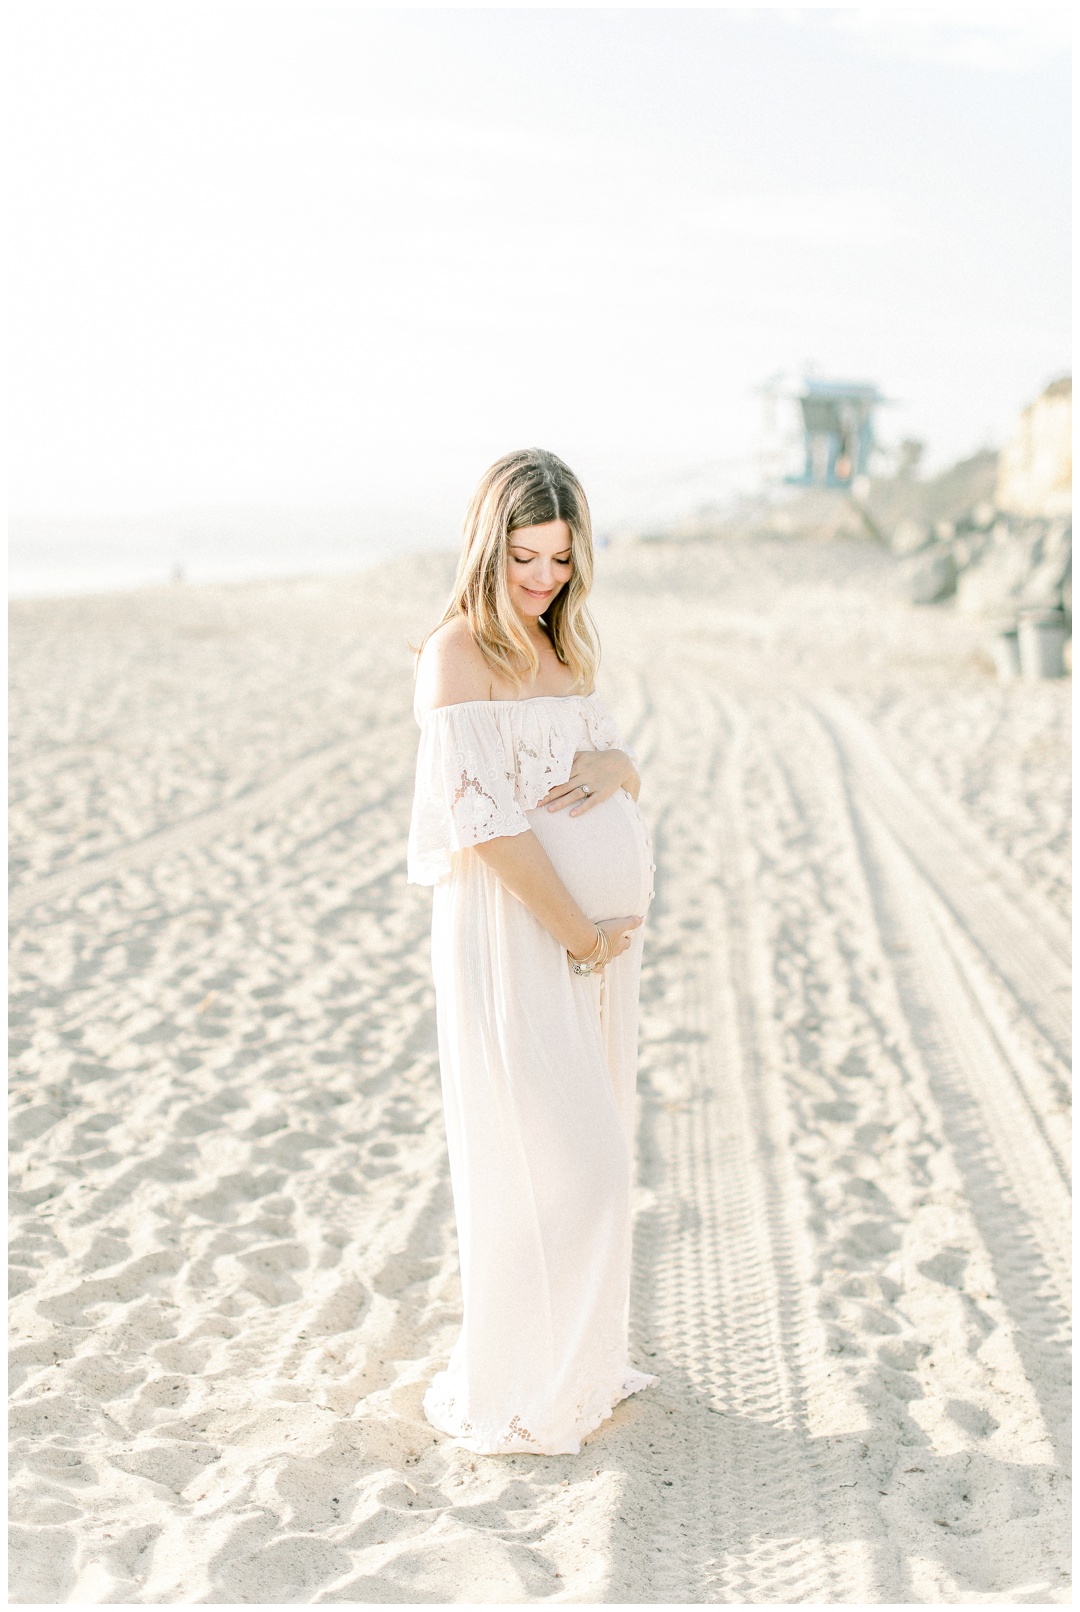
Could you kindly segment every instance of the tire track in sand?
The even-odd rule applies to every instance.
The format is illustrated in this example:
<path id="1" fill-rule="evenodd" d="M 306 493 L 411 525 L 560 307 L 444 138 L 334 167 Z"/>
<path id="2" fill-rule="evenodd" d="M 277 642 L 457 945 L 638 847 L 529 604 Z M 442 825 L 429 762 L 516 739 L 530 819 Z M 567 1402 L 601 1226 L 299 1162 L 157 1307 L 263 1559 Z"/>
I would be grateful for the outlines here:
<path id="1" fill-rule="evenodd" d="M 365 754 L 375 751 L 374 738 L 382 739 L 394 725 L 385 723 L 348 739 L 323 745 L 288 763 L 271 778 L 251 785 L 232 799 L 156 829 L 130 842 L 11 889 L 8 916 L 13 923 L 38 907 L 70 899 L 133 870 L 149 869 L 183 852 L 194 852 L 235 835 L 241 828 L 250 831 L 276 820 L 286 806 L 310 794 L 324 776 L 339 768 L 356 764 Z M 399 791 L 396 777 L 391 786 L 383 789 L 378 804 L 393 800 Z"/>
<path id="2" fill-rule="evenodd" d="M 719 680 L 701 676 L 664 691 L 650 772 L 666 782 L 653 833 L 658 867 L 643 1003 L 641 1169 L 649 1204 L 639 1218 L 634 1312 L 644 1319 L 645 1363 L 661 1372 L 660 1409 L 642 1412 L 650 1481 L 628 1482 L 608 1599 L 758 1602 L 958 1599 L 1015 1580 L 1018 1527 L 1026 1583 L 1049 1572 L 1044 1589 L 1056 1599 L 1061 1509 L 1047 1433 L 1063 1426 L 1060 1180 L 1048 1135 L 1035 1126 L 1015 1059 L 1020 1046 L 1047 1045 L 1028 1013 L 1003 1036 L 982 996 L 960 974 L 924 907 L 898 920 L 883 904 L 881 867 L 868 848 L 869 801 L 804 702 L 781 691 L 754 691 L 745 701 L 708 692 Z M 1022 1381 L 1003 1395 L 978 1354 L 988 1337 L 996 1356 L 1015 1348 Z M 998 1116 L 995 1135 L 967 1087 L 991 1055 Z M 678 1428 L 682 1483 L 664 1478 L 664 1440 Z M 994 989 L 1016 973 L 1013 931 Z M 1007 895 L 993 890 L 981 910 L 1010 913 Z M 972 1340 L 959 1359 L 949 1337 L 959 1325 Z M 979 1534 L 978 1559 L 952 1543 Z M 933 896 L 906 862 L 907 887 Z M 993 927 L 977 936 L 994 963 Z M 927 1011 L 928 980 L 941 995 Z M 1005 1161 L 1018 1125 L 1022 1145 Z"/>
<path id="3" fill-rule="evenodd" d="M 817 702 L 815 715 L 830 734 L 847 773 L 856 781 L 860 799 L 870 803 L 920 876 L 997 973 L 1064 1064 L 1068 1063 L 1071 1032 L 1070 995 L 1070 941 L 1067 926 L 1049 904 L 1035 901 L 1015 877 L 1005 890 L 998 868 L 992 872 L 969 838 L 966 844 L 946 826 L 940 815 L 906 783 L 879 747 L 869 726 L 834 697 Z"/>
<path id="4" fill-rule="evenodd" d="M 1069 1415 L 1070 1193 L 1059 1155 L 1067 1122 L 1063 1114 L 1057 1129 L 1044 1125 L 1048 1094 L 1034 1102 L 1031 1065 L 1010 1055 L 1013 1050 L 984 1012 L 980 991 L 971 981 L 984 956 L 1004 974 L 1013 946 L 1003 959 L 994 946 L 994 932 L 984 928 L 975 938 L 979 948 L 974 961 L 964 945 L 971 938 L 879 810 L 879 793 L 864 794 L 838 746 L 838 764 L 845 775 L 853 827 L 880 926 L 892 954 L 896 985 L 974 1216 L 991 1259 L 998 1289 L 1013 1322 L 1013 1338 L 1057 1449 L 1067 1456 Z M 1057 975 L 1051 973 L 1045 985 L 1056 992 Z"/>
<path id="5" fill-rule="evenodd" d="M 760 816 L 767 817 L 785 788 L 802 795 L 805 826 L 835 839 L 835 883 L 810 893 L 800 944 L 811 976 L 830 927 L 854 964 L 845 983 L 848 1003 L 864 1019 L 861 1051 L 840 1061 L 823 1033 L 812 1056 L 791 1064 L 790 1079 L 809 1095 L 832 1086 L 838 1101 L 802 1105 L 800 1145 L 823 1204 L 819 1224 L 824 1310 L 844 1324 L 837 1337 L 876 1425 L 893 1422 L 903 1444 L 930 1433 L 934 1447 L 946 1453 L 955 1442 L 957 1417 L 969 1435 L 961 1473 L 937 1462 L 964 1502 L 956 1523 L 983 1536 L 983 1562 L 952 1565 L 955 1592 L 979 1588 L 980 1568 L 989 1582 L 1009 1582 L 1015 1559 L 1026 1557 L 1033 1575 L 1067 1569 L 1060 1494 L 1068 1412 L 1068 1191 L 1038 1109 L 1049 1107 L 1049 1086 L 1031 1100 L 1030 1071 L 1017 1066 L 1015 1041 L 996 1039 L 996 1025 L 957 962 L 967 937 L 866 797 L 832 737 L 797 697 L 771 710 L 756 735 L 772 762 L 761 783 Z M 889 1537 L 909 1560 L 926 1553 L 910 1497 L 893 1492 L 896 1474 L 883 1471 L 881 1495 L 907 1515 L 889 1518 Z M 836 1188 L 846 1175 L 873 1218 L 846 1237 Z M 801 871 L 787 863 L 781 882 L 762 888 L 762 899 L 780 913 Z M 1039 1534 L 1008 1545 L 1001 1523 L 1038 1516 Z M 938 1350 L 954 1329 L 968 1338 L 966 1359 Z M 790 845 L 807 862 L 821 857 L 799 833 Z M 821 983 L 842 977 L 837 962 L 817 969 Z M 1002 1497 L 997 1528 L 989 1527 L 994 1492 Z M 994 963 L 993 929 L 978 936 Z M 865 1361 L 873 1348 L 881 1364 L 869 1370 Z M 905 1389 L 896 1367 L 912 1374 Z"/>
<path id="6" fill-rule="evenodd" d="M 806 1249 L 797 1232 L 798 1185 L 787 1141 L 790 1130 L 776 1066 L 762 1042 L 762 1021 L 767 1012 L 750 891 L 742 802 L 746 719 L 688 684 L 667 707 L 685 714 L 686 732 L 667 720 L 653 767 L 668 779 L 667 799 L 656 825 L 659 900 L 653 949 L 658 965 L 646 988 L 642 1139 L 643 1182 L 658 1200 L 639 1225 L 636 1314 L 648 1315 L 649 1343 L 665 1386 L 681 1400 L 680 1435 L 693 1441 L 684 1468 L 694 1481 L 667 1497 L 662 1486 L 649 1510 L 646 1559 L 634 1561 L 625 1590 L 647 1573 L 651 1600 L 695 1601 L 859 1600 L 865 1589 L 859 1551 L 826 1543 L 823 1505 L 843 1514 L 846 1504 L 829 1440 L 814 1435 L 808 1416 L 807 1377 L 825 1353 L 810 1309 Z M 671 1020 L 661 1041 L 654 1013 L 661 1000 Z M 618 1574 L 607 1599 L 619 1599 Z"/>

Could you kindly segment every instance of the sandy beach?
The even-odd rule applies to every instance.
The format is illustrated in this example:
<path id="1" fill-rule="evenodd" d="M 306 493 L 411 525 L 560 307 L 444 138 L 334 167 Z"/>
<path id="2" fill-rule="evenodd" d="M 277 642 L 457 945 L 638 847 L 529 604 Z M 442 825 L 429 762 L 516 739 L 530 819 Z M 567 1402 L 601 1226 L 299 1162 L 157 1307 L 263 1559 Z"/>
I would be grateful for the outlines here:
<path id="1" fill-rule="evenodd" d="M 454 1447 L 422 1419 L 421 1393 L 446 1358 L 461 1313 L 427 949 L 430 893 L 404 883 L 415 746 L 409 644 L 438 618 L 453 556 L 414 556 L 350 578 L 173 588 L 15 604 L 12 617 L 13 1441 L 12 1597 L 22 1603 L 1057 1602 L 1069 1601 L 1069 681 L 997 683 L 982 624 L 954 608 L 905 604 L 891 555 L 869 543 L 778 540 L 617 545 L 599 556 L 595 611 L 605 650 L 599 686 L 639 757 L 658 867 L 644 963 L 632 1324 L 636 1361 L 659 1385 L 623 1404 L 575 1457 L 479 1457 Z"/>

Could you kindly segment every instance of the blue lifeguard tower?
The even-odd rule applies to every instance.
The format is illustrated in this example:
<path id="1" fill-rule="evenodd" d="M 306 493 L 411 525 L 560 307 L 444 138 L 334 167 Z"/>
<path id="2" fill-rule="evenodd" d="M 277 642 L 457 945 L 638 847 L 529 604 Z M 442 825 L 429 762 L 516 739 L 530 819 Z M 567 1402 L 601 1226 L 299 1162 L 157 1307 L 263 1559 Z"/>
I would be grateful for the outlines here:
<path id="1" fill-rule="evenodd" d="M 886 401 L 873 384 L 832 381 L 808 377 L 797 396 L 803 420 L 804 465 L 802 472 L 784 477 L 788 484 L 850 490 L 855 479 L 866 474 L 870 452 L 873 446 L 873 417 L 875 406 Z"/>

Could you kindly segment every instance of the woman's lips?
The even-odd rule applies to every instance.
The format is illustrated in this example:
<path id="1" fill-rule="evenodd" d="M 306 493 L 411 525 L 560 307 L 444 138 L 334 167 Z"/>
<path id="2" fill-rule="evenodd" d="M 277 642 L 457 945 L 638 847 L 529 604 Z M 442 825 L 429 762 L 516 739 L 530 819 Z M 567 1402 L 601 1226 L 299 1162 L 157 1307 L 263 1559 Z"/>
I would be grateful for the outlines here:
<path id="1" fill-rule="evenodd" d="M 535 599 L 544 599 L 549 598 L 553 590 L 549 589 L 540 591 L 527 588 L 522 589 L 531 597 Z"/>

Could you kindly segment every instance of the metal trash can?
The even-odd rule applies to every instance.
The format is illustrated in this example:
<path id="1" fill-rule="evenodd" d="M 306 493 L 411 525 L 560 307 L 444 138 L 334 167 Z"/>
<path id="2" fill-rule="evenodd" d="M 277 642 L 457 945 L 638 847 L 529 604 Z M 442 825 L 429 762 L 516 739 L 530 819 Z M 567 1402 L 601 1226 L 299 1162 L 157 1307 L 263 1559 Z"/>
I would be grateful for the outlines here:
<path id="1" fill-rule="evenodd" d="M 992 655 L 999 682 L 1012 682 L 1020 676 L 1021 667 L 1018 632 L 1016 627 L 1000 631 L 992 642 Z"/>
<path id="2" fill-rule="evenodd" d="M 1018 636 L 1020 665 L 1025 679 L 1036 680 L 1061 677 L 1065 671 L 1063 652 L 1067 636 L 1064 615 L 1060 609 L 1027 609 L 1020 613 Z"/>

